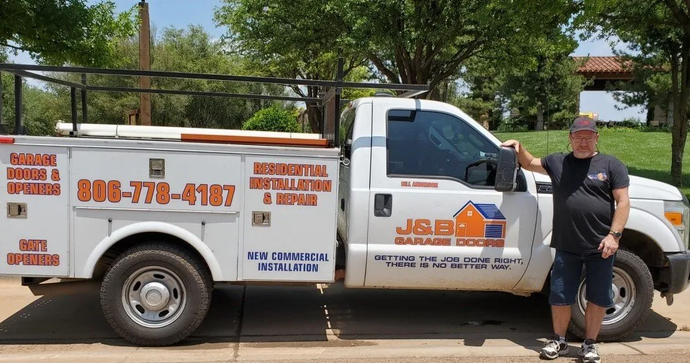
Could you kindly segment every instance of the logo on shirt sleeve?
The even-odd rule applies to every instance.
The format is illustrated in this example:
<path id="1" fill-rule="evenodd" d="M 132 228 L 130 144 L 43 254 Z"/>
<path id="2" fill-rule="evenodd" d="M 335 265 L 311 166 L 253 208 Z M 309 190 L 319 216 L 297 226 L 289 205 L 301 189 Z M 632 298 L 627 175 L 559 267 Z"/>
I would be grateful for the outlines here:
<path id="1" fill-rule="evenodd" d="M 598 172 L 600 173 L 592 173 L 588 174 L 588 178 L 591 180 L 607 181 L 608 179 L 608 178 L 607 174 L 603 172 Z"/>

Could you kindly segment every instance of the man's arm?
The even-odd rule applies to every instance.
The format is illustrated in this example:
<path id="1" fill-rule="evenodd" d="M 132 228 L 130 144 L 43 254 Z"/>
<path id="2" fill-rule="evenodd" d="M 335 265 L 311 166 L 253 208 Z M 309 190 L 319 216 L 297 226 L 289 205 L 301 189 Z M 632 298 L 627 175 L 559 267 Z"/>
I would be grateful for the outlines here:
<path id="1" fill-rule="evenodd" d="M 612 192 L 614 198 L 616 202 L 616 209 L 613 218 L 611 228 L 612 231 L 622 232 L 628 219 L 630 207 L 628 187 L 614 189 Z M 602 257 L 607 258 L 615 253 L 619 247 L 619 242 L 613 235 L 609 234 L 601 241 L 599 248 L 602 252 Z"/>
<path id="2" fill-rule="evenodd" d="M 627 222 L 629 214 L 630 208 L 629 196 L 628 191 L 628 187 L 624 187 L 622 188 L 614 189 L 612 192 L 614 198 L 616 202 L 616 209 L 614 213 L 611 229 L 615 231 L 621 232 L 624 228 Z"/>
<path id="3" fill-rule="evenodd" d="M 547 172 L 542 165 L 540 158 L 537 158 L 532 155 L 516 140 L 509 140 L 501 144 L 501 146 L 509 147 L 513 147 L 516 151 L 518 156 L 518 160 L 522 168 L 526 169 L 526 170 L 540 173 L 547 174 Z"/>

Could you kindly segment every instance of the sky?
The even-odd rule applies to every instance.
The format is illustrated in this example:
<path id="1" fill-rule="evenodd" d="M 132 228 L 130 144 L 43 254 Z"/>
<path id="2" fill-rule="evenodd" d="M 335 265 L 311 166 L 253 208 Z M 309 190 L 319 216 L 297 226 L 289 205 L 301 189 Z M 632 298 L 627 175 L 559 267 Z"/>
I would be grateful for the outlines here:
<path id="1" fill-rule="evenodd" d="M 185 28 L 189 25 L 201 25 L 213 38 L 219 38 L 228 30 L 223 27 L 217 28 L 213 20 L 214 9 L 222 4 L 220 0 L 146 0 L 149 5 L 149 12 L 151 27 L 161 30 L 167 27 Z M 603 91 L 585 91 L 580 94 L 580 112 L 597 112 L 601 120 L 609 120 L 618 121 L 628 118 L 646 119 L 644 111 L 641 107 L 628 108 L 624 105 L 615 101 L 610 93 Z M 572 56 L 611 56 L 613 52 L 609 44 L 605 41 L 590 40 L 581 42 L 578 48 L 573 52 Z M 124 11 L 139 3 L 135 0 L 113 0 L 116 5 L 116 12 Z M 12 61 L 19 63 L 35 63 L 25 53 L 15 57 L 11 57 Z M 88 3 L 96 3 L 98 0 L 89 0 Z M 617 111 L 617 107 L 624 109 Z"/>

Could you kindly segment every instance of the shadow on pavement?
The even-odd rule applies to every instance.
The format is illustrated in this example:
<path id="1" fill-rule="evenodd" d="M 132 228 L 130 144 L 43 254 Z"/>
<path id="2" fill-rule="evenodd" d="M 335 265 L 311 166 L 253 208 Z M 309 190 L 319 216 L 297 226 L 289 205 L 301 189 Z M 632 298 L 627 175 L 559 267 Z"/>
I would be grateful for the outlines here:
<path id="1" fill-rule="evenodd" d="M 194 334 L 178 346 L 187 348 L 202 349 L 213 348 L 214 343 L 256 343 L 262 346 L 342 346 L 367 345 L 363 340 L 398 339 L 462 339 L 466 346 L 483 346 L 487 339 L 505 339 L 535 351 L 541 347 L 541 339 L 547 336 L 551 329 L 550 310 L 545 296 L 519 297 L 504 293 L 443 291 L 381 290 L 346 289 L 339 283 L 323 289 L 308 287 L 243 286 L 225 285 L 217 286 L 212 297 L 212 306 L 204 322 Z M 115 346 L 131 346 L 112 331 L 101 312 L 98 291 L 86 291 L 77 294 L 41 297 L 0 323 L 0 344 L 56 344 L 99 343 Z M 662 316 L 652 311 L 644 324 L 625 341 L 635 341 L 645 338 L 663 338 L 671 335 L 678 327 Z"/>

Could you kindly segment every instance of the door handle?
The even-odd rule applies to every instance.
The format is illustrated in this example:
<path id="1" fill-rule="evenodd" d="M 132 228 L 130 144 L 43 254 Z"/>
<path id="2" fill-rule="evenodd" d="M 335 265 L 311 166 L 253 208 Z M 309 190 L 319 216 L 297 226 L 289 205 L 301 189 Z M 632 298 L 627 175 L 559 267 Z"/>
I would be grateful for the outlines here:
<path id="1" fill-rule="evenodd" d="M 374 215 L 377 217 L 390 217 L 392 213 L 392 194 L 375 194 L 375 206 Z"/>

